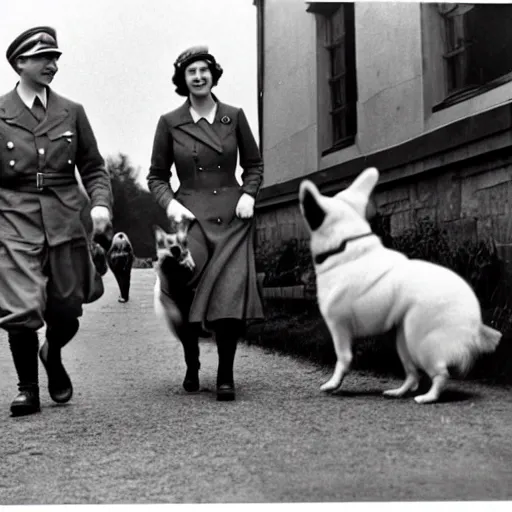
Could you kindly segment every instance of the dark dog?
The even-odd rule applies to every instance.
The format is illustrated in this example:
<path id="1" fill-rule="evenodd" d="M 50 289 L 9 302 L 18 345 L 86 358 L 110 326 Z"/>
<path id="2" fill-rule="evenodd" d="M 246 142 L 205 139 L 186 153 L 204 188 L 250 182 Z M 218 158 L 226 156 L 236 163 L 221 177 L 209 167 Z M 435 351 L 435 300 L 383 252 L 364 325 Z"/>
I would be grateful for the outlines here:
<path id="1" fill-rule="evenodd" d="M 108 269 L 105 250 L 96 242 L 92 241 L 90 244 L 90 250 L 93 262 L 96 269 L 100 276 L 104 276 L 107 273 Z"/>
<path id="2" fill-rule="evenodd" d="M 187 237 L 190 220 L 184 219 L 179 222 L 170 221 L 172 233 L 167 233 L 159 227 L 155 227 L 155 235 L 157 255 L 156 272 L 156 281 L 154 291 L 154 305 L 156 316 L 164 318 L 173 336 L 181 342 L 181 331 L 193 298 L 193 292 L 187 285 L 193 276 L 195 268 L 195 263 L 187 246 Z"/>
<path id="3" fill-rule="evenodd" d="M 124 232 L 119 232 L 114 235 L 111 246 L 107 253 L 107 259 L 108 265 L 115 277 L 119 287 L 120 293 L 119 302 L 127 302 L 129 298 L 131 271 L 134 259 L 133 249 L 129 239 Z"/>

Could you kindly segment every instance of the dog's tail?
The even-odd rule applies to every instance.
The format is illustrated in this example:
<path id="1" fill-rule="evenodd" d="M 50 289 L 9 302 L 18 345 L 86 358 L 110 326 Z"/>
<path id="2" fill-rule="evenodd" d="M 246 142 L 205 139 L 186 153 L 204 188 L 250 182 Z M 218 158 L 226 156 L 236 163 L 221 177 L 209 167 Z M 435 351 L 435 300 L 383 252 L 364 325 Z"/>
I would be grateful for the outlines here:
<path id="1" fill-rule="evenodd" d="M 482 324 L 480 328 L 479 335 L 479 345 L 483 353 L 484 352 L 494 352 L 498 345 L 502 337 L 502 333 L 493 328 L 486 325 Z"/>
<path id="2" fill-rule="evenodd" d="M 485 353 L 492 353 L 497 347 L 502 337 L 502 333 L 493 328 L 483 324 L 481 324 L 478 332 L 474 335 L 472 344 L 462 348 L 455 363 L 450 366 L 450 372 L 460 377 L 465 377 L 474 364 L 479 355 Z"/>

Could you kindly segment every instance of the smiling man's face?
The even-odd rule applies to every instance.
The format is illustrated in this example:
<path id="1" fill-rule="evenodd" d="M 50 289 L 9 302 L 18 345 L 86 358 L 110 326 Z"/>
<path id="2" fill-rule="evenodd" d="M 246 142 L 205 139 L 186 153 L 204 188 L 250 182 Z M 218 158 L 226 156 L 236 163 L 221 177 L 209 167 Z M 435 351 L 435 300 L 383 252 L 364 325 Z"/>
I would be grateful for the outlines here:
<path id="1" fill-rule="evenodd" d="M 22 80 L 33 87 L 47 86 L 52 82 L 53 78 L 58 71 L 58 67 L 57 62 L 61 54 L 53 53 L 46 53 L 30 57 L 19 57 L 17 64 L 17 69 Z"/>

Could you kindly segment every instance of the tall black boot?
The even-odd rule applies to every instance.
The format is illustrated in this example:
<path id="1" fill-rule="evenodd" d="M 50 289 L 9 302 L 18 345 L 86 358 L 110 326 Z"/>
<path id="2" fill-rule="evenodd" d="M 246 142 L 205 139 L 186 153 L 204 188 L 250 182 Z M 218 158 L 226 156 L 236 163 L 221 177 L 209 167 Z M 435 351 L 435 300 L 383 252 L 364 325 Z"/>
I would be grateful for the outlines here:
<path id="1" fill-rule="evenodd" d="M 231 320 L 216 321 L 215 332 L 215 337 L 217 346 L 219 362 L 218 361 L 217 384 L 217 401 L 230 401 L 235 400 L 235 391 L 233 369 L 237 345 L 242 332 L 242 322 L 237 320 Z"/>
<path id="2" fill-rule="evenodd" d="M 47 324 L 46 339 L 40 350 L 39 355 L 47 373 L 48 377 L 48 388 L 50 396 L 56 403 L 67 403 L 71 398 L 73 393 L 73 389 L 71 381 L 63 365 L 61 357 L 61 350 L 74 336 L 78 330 L 79 326 L 79 322 L 77 318 L 56 321 Z"/>
<path id="3" fill-rule="evenodd" d="M 198 392 L 200 387 L 198 374 L 200 367 L 199 357 L 200 353 L 199 348 L 199 337 L 196 329 L 188 325 L 183 328 L 180 334 L 180 338 L 182 342 L 184 353 L 185 361 L 187 368 L 186 374 L 183 383 L 183 388 L 188 392 Z"/>
<path id="4" fill-rule="evenodd" d="M 8 338 L 13 360 L 19 381 L 18 385 L 19 393 L 11 404 L 10 410 L 12 416 L 21 416 L 35 413 L 40 411 L 40 405 L 38 381 L 38 362 L 37 358 L 38 346 L 38 339 L 36 331 L 27 329 L 20 329 L 18 330 L 9 332 Z"/>

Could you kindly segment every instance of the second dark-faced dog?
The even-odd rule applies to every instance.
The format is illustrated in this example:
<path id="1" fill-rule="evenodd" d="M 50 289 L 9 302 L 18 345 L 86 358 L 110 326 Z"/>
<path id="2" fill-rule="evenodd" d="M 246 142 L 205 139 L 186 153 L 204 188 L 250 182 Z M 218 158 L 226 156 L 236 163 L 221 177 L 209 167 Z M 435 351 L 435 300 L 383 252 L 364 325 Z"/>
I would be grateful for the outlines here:
<path id="1" fill-rule="evenodd" d="M 155 227 L 155 233 L 157 260 L 155 267 L 156 273 L 156 280 L 154 290 L 154 305 L 156 316 L 164 318 L 172 336 L 181 341 L 181 332 L 193 298 L 193 291 L 187 286 L 192 278 L 196 266 L 188 248 L 187 235 L 190 221 L 184 219 L 180 222 L 171 222 L 171 233 L 167 233 L 160 227 Z"/>
<path id="2" fill-rule="evenodd" d="M 133 249 L 130 241 L 127 235 L 123 232 L 119 232 L 114 235 L 111 246 L 107 253 L 107 259 L 108 265 L 115 277 L 119 287 L 120 293 L 119 302 L 127 302 L 129 299 L 131 273 L 134 257 Z"/>

